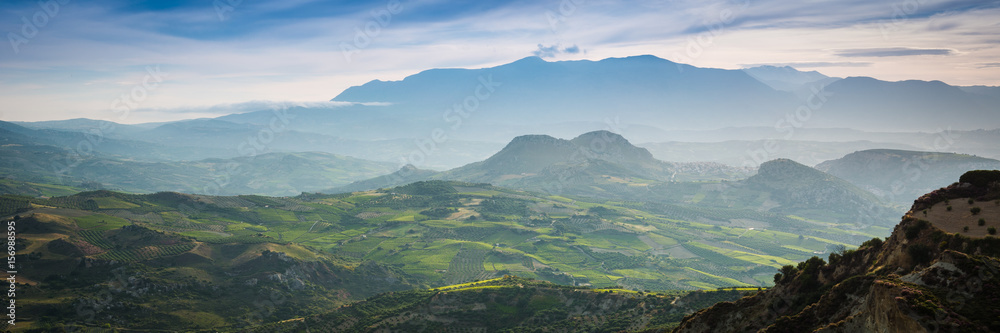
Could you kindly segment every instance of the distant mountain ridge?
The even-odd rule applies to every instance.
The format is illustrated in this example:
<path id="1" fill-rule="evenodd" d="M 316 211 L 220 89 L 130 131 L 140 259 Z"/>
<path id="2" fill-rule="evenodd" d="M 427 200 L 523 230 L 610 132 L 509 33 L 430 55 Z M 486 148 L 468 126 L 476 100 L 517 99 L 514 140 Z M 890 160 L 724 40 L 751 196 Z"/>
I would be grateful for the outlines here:
<path id="1" fill-rule="evenodd" d="M 359 158 L 414 165 L 424 169 L 446 170 L 486 158 L 514 138 L 529 132 L 564 138 L 596 130 L 609 130 L 623 135 L 638 143 L 781 140 L 807 145 L 799 141 L 845 141 L 845 137 L 884 145 L 846 144 L 846 151 L 879 148 L 937 150 L 934 143 L 940 136 L 964 138 L 951 141 L 950 150 L 1000 158 L 1000 149 L 991 144 L 1000 138 L 996 105 L 1000 105 L 1000 87 L 956 87 L 937 81 L 883 81 L 868 77 L 833 78 L 814 71 L 800 71 L 790 67 L 762 66 L 737 70 L 701 68 L 645 55 L 601 60 L 547 61 L 533 56 L 486 69 L 442 68 L 425 70 L 396 81 L 374 80 L 347 89 L 332 98 L 337 103 L 300 105 L 260 106 L 261 110 L 204 119 L 157 124 L 119 125 L 106 138 L 131 141 L 146 148 L 122 149 L 139 156 L 178 160 L 237 156 L 236 147 L 255 137 L 273 138 L 266 146 L 273 151 L 321 151 Z M 88 132 L 103 125 L 101 121 L 76 119 L 25 124 L 33 128 L 57 129 L 63 132 Z M 811 165 L 820 162 L 778 152 L 766 158 L 749 160 L 755 165 L 774 158 L 789 157 Z M 411 156 L 434 132 L 444 139 L 426 152 Z M 712 159 L 742 166 L 743 154 Z M 182 158 L 184 149 L 196 157 Z M 756 150 L 735 147 L 738 143 L 723 149 Z M 674 161 L 655 152 L 662 160 Z"/>
<path id="2" fill-rule="evenodd" d="M 260 152 L 232 158 L 200 158 L 193 161 L 171 161 L 162 157 L 167 154 L 184 154 L 184 148 L 165 146 L 146 142 L 97 137 L 77 132 L 53 130 L 35 130 L 0 121 L 0 153 L 4 158 L 0 160 L 0 176 L 18 181 L 39 182 L 76 186 L 85 183 L 93 183 L 103 187 L 142 193 L 162 191 L 179 191 L 191 193 L 297 195 L 303 192 L 315 191 L 386 173 L 392 170 L 393 163 L 371 161 L 320 152 L 298 152 L 294 153 Z M 191 157 L 198 157 L 200 153 L 191 153 Z"/>
<path id="3" fill-rule="evenodd" d="M 1000 161 L 971 155 L 948 153 L 884 149 L 874 149 L 854 152 L 843 157 L 818 164 L 815 168 L 849 181 L 858 186 L 867 189 L 883 199 L 894 202 L 906 202 L 913 198 L 941 187 L 947 186 L 965 172 L 980 169 L 1000 169 Z"/>
<path id="4" fill-rule="evenodd" d="M 331 189 L 324 192 L 360 191 L 402 185 L 409 182 L 434 179 L 486 183 L 538 191 L 594 194 L 591 189 L 609 186 L 618 187 L 622 184 L 606 182 L 607 178 L 630 179 L 640 179 L 648 181 L 740 179 L 751 174 L 751 170 L 712 163 L 673 163 L 656 160 L 648 150 L 633 145 L 621 135 L 608 131 L 594 131 L 582 134 L 570 140 L 556 138 L 546 135 L 524 135 L 515 138 L 497 153 L 484 160 L 438 173 L 419 170 L 412 166 L 404 168 L 392 174 L 354 183 L 344 187 Z"/>
<path id="5" fill-rule="evenodd" d="M 870 193 L 842 179 L 824 172 L 787 159 L 778 159 L 763 163 L 758 170 L 757 174 L 745 180 L 744 183 L 771 193 L 773 199 L 782 204 L 782 210 L 790 211 L 794 209 L 808 209 L 812 207 L 823 207 L 839 213 L 861 222 L 870 223 L 862 220 L 871 216 L 865 211 L 881 210 L 880 200 Z"/>

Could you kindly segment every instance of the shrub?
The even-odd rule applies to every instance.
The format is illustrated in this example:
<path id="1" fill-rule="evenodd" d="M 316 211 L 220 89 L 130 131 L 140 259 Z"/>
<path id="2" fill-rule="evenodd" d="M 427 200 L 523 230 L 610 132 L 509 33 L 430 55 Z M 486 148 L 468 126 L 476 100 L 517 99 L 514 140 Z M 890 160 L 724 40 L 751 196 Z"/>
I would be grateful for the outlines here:
<path id="1" fill-rule="evenodd" d="M 947 212 L 948 211 L 952 211 L 953 209 L 953 207 L 949 205 L 949 206 L 946 207 Z"/>
<path id="2" fill-rule="evenodd" d="M 1000 170 L 972 170 L 974 171 L 969 171 L 962 175 L 959 180 L 962 183 L 969 183 L 979 187 L 985 187 L 996 182 L 1000 182 Z"/>
<path id="3" fill-rule="evenodd" d="M 929 262 L 931 258 L 931 250 L 928 246 L 921 244 L 914 244 L 909 246 L 907 250 L 910 255 L 917 264 L 923 264 Z"/>
<path id="4" fill-rule="evenodd" d="M 989 227 L 987 230 L 990 235 L 996 235 L 997 230 L 996 229 L 995 227 Z"/>
<path id="5" fill-rule="evenodd" d="M 981 208 L 977 207 L 972 207 L 970 210 L 970 212 L 974 215 L 976 215 L 980 213 L 981 212 Z"/>
<path id="6" fill-rule="evenodd" d="M 869 246 L 877 249 L 881 247 L 884 241 L 880 238 L 876 237 L 864 242 L 860 245 L 860 247 L 864 247 Z"/>
<path id="7" fill-rule="evenodd" d="M 913 239 L 919 235 L 920 231 L 928 227 L 930 223 L 925 220 L 918 220 L 918 221 L 904 228 L 905 235 L 907 239 Z"/>
<path id="8" fill-rule="evenodd" d="M 984 218 L 980 218 L 978 221 L 978 226 L 984 226 L 985 224 L 985 220 Z"/>
<path id="9" fill-rule="evenodd" d="M 963 227 L 963 231 L 966 232 L 970 231 L 969 230 L 969 228 L 970 227 L 967 226 Z"/>

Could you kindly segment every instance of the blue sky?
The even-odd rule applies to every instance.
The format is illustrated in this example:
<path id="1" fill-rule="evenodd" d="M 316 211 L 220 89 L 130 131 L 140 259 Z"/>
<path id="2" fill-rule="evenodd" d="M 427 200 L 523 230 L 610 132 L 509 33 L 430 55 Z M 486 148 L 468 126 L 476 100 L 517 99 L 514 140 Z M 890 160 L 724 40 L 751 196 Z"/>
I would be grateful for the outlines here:
<path id="1" fill-rule="evenodd" d="M 6 38 L 0 48 L 0 120 L 30 121 L 86 117 L 132 123 L 202 117 L 242 111 L 261 103 L 323 103 L 348 87 L 375 79 L 396 80 L 428 68 L 449 67 L 481 68 L 507 63 L 527 56 L 538 55 L 549 61 L 602 58 L 647 54 L 702 67 L 738 68 L 763 64 L 785 64 L 834 76 L 870 76 L 885 80 L 940 80 L 953 85 L 1000 85 L 1000 1 L 943 1 L 921 0 L 875 1 L 609 1 L 587 0 L 535 1 L 307 1 L 204 0 L 194 1 L 94 1 L 56 0 L 7 1 L 0 4 L 0 30 Z"/>

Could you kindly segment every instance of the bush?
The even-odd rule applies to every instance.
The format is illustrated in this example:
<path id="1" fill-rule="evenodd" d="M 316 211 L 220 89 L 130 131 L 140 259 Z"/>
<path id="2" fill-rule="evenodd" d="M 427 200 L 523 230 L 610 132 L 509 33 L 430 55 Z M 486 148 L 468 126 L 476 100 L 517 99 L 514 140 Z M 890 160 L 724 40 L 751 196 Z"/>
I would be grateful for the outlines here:
<path id="1" fill-rule="evenodd" d="M 920 231 L 928 227 L 930 223 L 925 220 L 919 220 L 911 225 L 904 228 L 905 235 L 907 239 L 913 239 L 919 235 Z"/>
<path id="2" fill-rule="evenodd" d="M 974 203 L 974 199 L 970 199 L 972 198 L 968 199 L 968 201 L 967 201 L 969 205 L 975 204 Z"/>
<path id="3" fill-rule="evenodd" d="M 987 230 L 990 235 L 996 235 L 997 230 L 996 229 L 995 227 L 989 227 Z"/>
<path id="4" fill-rule="evenodd" d="M 963 231 L 966 232 L 970 231 L 969 230 L 969 228 L 970 227 L 967 226 L 963 227 Z"/>
<path id="5" fill-rule="evenodd" d="M 921 264 L 926 263 L 930 261 L 932 255 L 931 250 L 928 246 L 921 244 L 914 244 L 909 246 L 907 250 L 910 255 L 916 263 Z"/>
<path id="6" fill-rule="evenodd" d="M 981 218 L 978 221 L 978 226 L 984 226 L 985 224 L 985 219 Z"/>
<path id="7" fill-rule="evenodd" d="M 953 209 L 953 207 L 951 206 L 947 206 L 946 209 L 948 211 L 952 211 Z"/>
<path id="8" fill-rule="evenodd" d="M 970 210 L 970 212 L 974 215 L 976 215 L 980 213 L 981 212 L 981 208 L 977 207 L 972 207 Z"/>
<path id="9" fill-rule="evenodd" d="M 880 238 L 876 237 L 862 243 L 859 248 L 869 246 L 877 249 L 881 247 L 884 241 Z"/>
<path id="10" fill-rule="evenodd" d="M 969 171 L 962 175 L 959 180 L 962 183 L 969 183 L 979 187 L 986 187 L 993 183 L 1000 182 L 1000 170 L 972 170 L 974 171 Z"/>

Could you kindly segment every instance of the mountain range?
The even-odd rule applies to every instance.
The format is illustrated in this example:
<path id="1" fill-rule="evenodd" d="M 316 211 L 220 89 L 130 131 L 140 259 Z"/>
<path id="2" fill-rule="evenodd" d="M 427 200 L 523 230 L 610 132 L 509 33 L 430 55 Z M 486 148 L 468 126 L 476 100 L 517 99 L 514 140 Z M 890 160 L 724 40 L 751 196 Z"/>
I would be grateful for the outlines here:
<path id="1" fill-rule="evenodd" d="M 823 162 L 817 165 L 818 169 L 846 180 L 875 194 L 886 202 L 907 203 L 913 198 L 950 184 L 961 175 L 970 170 L 987 170 L 1000 169 L 1000 161 L 971 155 L 960 154 L 881 149 L 874 149 L 855 152 L 836 159 Z"/>
<path id="2" fill-rule="evenodd" d="M 429 69 L 396 81 L 375 80 L 343 90 L 327 105 L 259 105 L 257 110 L 213 118 L 150 124 L 126 125 L 86 119 L 18 124 L 34 129 L 84 133 L 105 139 L 95 150 L 112 153 L 128 152 L 136 157 L 174 161 L 245 156 L 251 146 L 256 153 L 317 151 L 442 171 L 485 159 L 516 137 L 530 133 L 566 138 L 597 130 L 609 130 L 649 149 L 659 159 L 675 162 L 718 162 L 738 166 L 753 166 L 777 158 L 792 158 L 810 166 L 857 150 L 881 148 L 965 153 L 1000 159 L 1000 149 L 991 143 L 1000 140 L 995 104 L 1000 103 L 996 87 L 957 87 L 934 81 L 883 81 L 866 77 L 839 78 L 782 67 L 765 66 L 735 70 L 693 67 L 648 55 L 595 61 L 545 61 L 534 56 L 500 66 L 477 69 Z M 55 137 L 67 135 L 50 131 Z"/>

